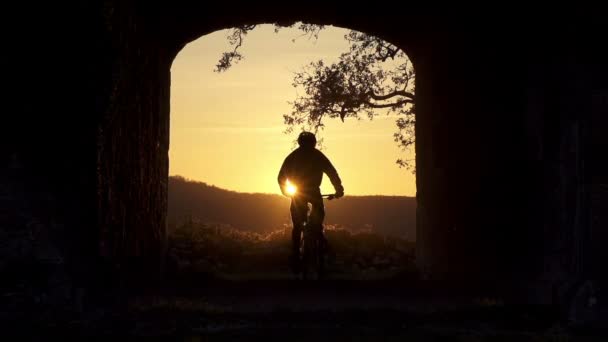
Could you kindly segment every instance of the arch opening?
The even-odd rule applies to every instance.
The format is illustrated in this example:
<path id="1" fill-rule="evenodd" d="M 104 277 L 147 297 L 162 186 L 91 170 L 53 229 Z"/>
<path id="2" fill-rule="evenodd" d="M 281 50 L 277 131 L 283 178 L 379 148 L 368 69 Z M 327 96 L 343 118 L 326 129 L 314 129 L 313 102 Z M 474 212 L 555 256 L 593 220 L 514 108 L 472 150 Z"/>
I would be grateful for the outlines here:
<path id="1" fill-rule="evenodd" d="M 235 32 L 229 29 L 212 33 L 189 43 L 174 59 L 171 69 L 171 129 L 168 227 L 170 242 L 177 237 L 176 232 L 188 235 L 187 224 L 201 231 L 218 226 L 237 235 L 260 240 L 283 239 L 279 252 L 286 252 L 290 226 L 289 199 L 281 196 L 276 176 L 283 160 L 296 146 L 295 138 L 304 125 L 287 125 L 283 115 L 294 112 L 294 103 L 307 96 L 305 85 L 297 82 L 297 77 L 323 71 L 316 62 L 320 60 L 328 67 L 351 62 L 356 51 L 353 45 L 367 42 L 356 36 L 360 32 L 331 26 L 315 32 L 294 28 L 283 28 L 276 32 L 273 25 L 260 25 L 246 34 L 238 50 L 246 57 L 223 72 L 213 70 L 223 53 L 234 48 L 227 36 Z M 413 140 L 409 145 L 399 144 L 396 134 L 414 134 L 414 121 L 407 127 L 397 127 L 396 122 L 410 104 L 397 104 L 404 96 L 389 96 L 385 99 L 369 99 L 375 106 L 355 110 L 341 122 L 340 117 L 324 118 L 318 134 L 322 141 L 320 148 L 337 168 L 345 187 L 347 198 L 326 204 L 326 225 L 333 235 L 346 230 L 352 239 L 357 239 L 351 233 L 367 232 L 382 240 L 387 236 L 393 238 L 391 247 L 384 243 L 377 252 L 387 255 L 401 242 L 409 255 L 394 253 L 396 266 L 412 267 L 416 231 L 415 216 L 415 165 Z M 414 92 L 414 75 L 410 59 L 397 46 L 381 41 L 401 52 L 381 51 L 385 60 L 369 66 L 370 73 L 384 72 L 385 81 L 370 80 L 371 88 L 389 94 L 399 89 Z M 323 193 L 334 192 L 330 181 L 325 175 L 321 187 Z M 405 168 L 399 168 L 396 159 L 409 161 Z M 343 80 L 347 82 L 354 72 L 349 69 Z M 398 78 L 400 71 L 410 84 Z M 346 40 L 348 35 L 360 41 Z M 207 257 L 217 252 L 209 251 Z"/>

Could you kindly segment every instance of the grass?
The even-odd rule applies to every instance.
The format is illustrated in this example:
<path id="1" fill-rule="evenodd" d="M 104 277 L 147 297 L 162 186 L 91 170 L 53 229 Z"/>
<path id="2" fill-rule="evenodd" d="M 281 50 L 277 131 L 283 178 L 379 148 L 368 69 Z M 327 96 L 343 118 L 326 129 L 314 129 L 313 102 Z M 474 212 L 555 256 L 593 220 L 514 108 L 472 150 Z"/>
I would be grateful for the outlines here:
<path id="1" fill-rule="evenodd" d="M 285 226 L 264 234 L 244 231 L 225 225 L 190 222 L 170 230 L 169 238 L 169 258 L 172 272 L 176 275 L 204 276 L 231 279 L 287 279 L 291 277 L 287 262 L 291 243 L 291 227 Z M 325 229 L 325 235 L 330 245 L 332 257 L 328 258 L 328 268 L 330 276 L 335 279 L 384 279 L 415 273 L 414 257 L 415 251 L 414 243 L 398 237 L 382 236 L 371 231 L 355 232 L 345 227 L 327 225 Z"/>

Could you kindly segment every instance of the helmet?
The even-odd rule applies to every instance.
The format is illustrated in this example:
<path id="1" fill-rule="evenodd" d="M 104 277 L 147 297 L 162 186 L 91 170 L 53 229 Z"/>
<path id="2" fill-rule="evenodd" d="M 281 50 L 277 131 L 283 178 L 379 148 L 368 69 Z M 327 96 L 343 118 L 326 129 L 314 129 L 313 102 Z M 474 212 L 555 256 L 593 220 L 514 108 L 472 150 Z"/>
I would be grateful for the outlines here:
<path id="1" fill-rule="evenodd" d="M 301 132 L 298 138 L 298 144 L 302 147 L 313 147 L 315 146 L 317 141 L 315 135 L 310 132 L 305 131 Z"/>

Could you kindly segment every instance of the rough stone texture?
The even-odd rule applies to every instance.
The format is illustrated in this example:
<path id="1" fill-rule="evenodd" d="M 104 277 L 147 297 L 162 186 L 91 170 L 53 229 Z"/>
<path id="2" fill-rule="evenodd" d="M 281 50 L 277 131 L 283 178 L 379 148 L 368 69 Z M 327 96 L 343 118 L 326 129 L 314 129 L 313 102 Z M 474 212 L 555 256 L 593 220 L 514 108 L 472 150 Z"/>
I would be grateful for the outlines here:
<path id="1" fill-rule="evenodd" d="M 8 84 L 13 84 L 7 99 L 8 121 L 3 127 L 1 158 L 5 170 L 14 160 L 21 164 L 17 179 L 3 171 L 3 203 L 13 203 L 18 193 L 26 207 L 24 221 L 40 219 L 44 208 L 55 207 L 43 230 L 62 225 L 64 232 L 59 250 L 75 279 L 87 279 L 82 286 L 96 282 L 108 264 L 110 273 L 142 280 L 160 273 L 164 251 L 168 161 L 170 65 L 175 55 L 188 42 L 216 30 L 247 23 L 308 21 L 351 28 L 378 35 L 406 49 L 417 71 L 418 264 L 429 276 L 474 282 L 481 280 L 513 286 L 531 287 L 547 301 L 566 296 L 589 282 L 604 279 L 607 272 L 594 260 L 605 256 L 606 190 L 605 138 L 607 79 L 606 54 L 598 44 L 596 22 L 581 15 L 538 21 L 534 14 L 518 19 L 516 28 L 511 19 L 466 17 L 435 12 L 412 12 L 405 17 L 390 13 L 371 16 L 367 13 L 350 14 L 339 8 L 302 8 L 297 11 L 287 7 L 237 8 L 231 3 L 218 3 L 213 11 L 202 1 L 145 2 L 108 0 L 70 3 L 50 8 L 17 8 L 14 12 L 30 19 L 24 30 L 9 37 Z M 37 200 L 46 192 L 52 207 Z M 27 29 L 44 36 L 36 41 Z"/>
<path id="2" fill-rule="evenodd" d="M 109 258 L 131 279 L 141 279 L 142 275 L 159 273 L 163 258 L 167 204 L 169 125 L 169 68 L 171 60 L 145 17 L 138 16 L 137 7 L 124 1 L 114 4 L 107 4 L 104 12 L 105 26 L 112 45 L 111 83 L 109 105 L 105 110 L 97 132 L 97 179 L 100 238 L 100 251 L 104 257 Z"/>

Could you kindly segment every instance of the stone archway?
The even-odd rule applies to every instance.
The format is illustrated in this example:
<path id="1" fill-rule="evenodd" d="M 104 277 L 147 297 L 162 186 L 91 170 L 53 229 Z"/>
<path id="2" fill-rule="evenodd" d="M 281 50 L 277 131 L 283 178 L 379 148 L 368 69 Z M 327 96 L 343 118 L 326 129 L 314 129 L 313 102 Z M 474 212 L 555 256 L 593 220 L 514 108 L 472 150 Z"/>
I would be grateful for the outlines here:
<path id="1" fill-rule="evenodd" d="M 606 69 L 603 63 L 586 64 L 594 50 L 591 35 L 585 36 L 578 25 L 564 26 L 558 19 L 538 25 L 533 18 L 522 18 L 516 30 L 510 21 L 444 15 L 413 10 L 406 15 L 386 13 L 370 16 L 365 9 L 353 14 L 338 8 L 301 8 L 297 13 L 287 7 L 232 8 L 230 4 L 221 4 L 213 11 L 201 2 L 145 3 L 111 1 L 79 7 L 77 18 L 50 11 L 67 20 L 57 27 L 46 12 L 36 16 L 38 33 L 48 29 L 59 39 L 42 45 L 57 54 L 42 60 L 33 60 L 39 51 L 18 39 L 10 42 L 18 53 L 9 57 L 16 70 L 37 66 L 24 77 L 11 69 L 8 80 L 20 85 L 8 102 L 7 109 L 15 114 L 6 128 L 6 161 L 16 155 L 27 183 L 38 182 L 45 188 L 45 167 L 52 163 L 56 175 L 67 175 L 76 170 L 77 177 L 59 177 L 49 189 L 60 212 L 78 212 L 78 215 L 63 214 L 56 220 L 64 223 L 74 249 L 66 253 L 69 259 L 87 269 L 90 260 L 105 260 L 130 274 L 156 274 L 162 264 L 167 184 L 170 62 L 185 43 L 209 32 L 248 23 L 308 21 L 350 28 L 379 36 L 405 48 L 416 67 L 417 75 L 418 262 L 431 275 L 463 279 L 509 279 L 526 284 L 537 280 L 545 294 L 557 284 L 573 284 L 586 277 L 589 263 L 599 251 L 589 248 L 589 187 L 596 187 L 584 166 L 589 164 L 589 118 L 605 111 L 587 101 L 588 93 L 604 93 L 605 85 L 590 71 Z M 26 79 L 35 84 L 40 74 L 52 78 L 45 90 L 45 101 L 30 101 Z M 37 192 L 22 192 L 32 214 L 37 216 Z M 564 41 L 573 48 L 563 50 Z"/>
<path id="2" fill-rule="evenodd" d="M 247 23 L 286 22 L 302 20 L 351 28 L 371 33 L 395 43 L 408 51 L 417 69 L 417 151 L 419 219 L 418 263 L 431 274 L 459 278 L 503 279 L 522 272 L 529 275 L 542 273 L 544 260 L 538 246 L 544 235 L 539 230 L 552 219 L 544 211 L 557 212 L 566 210 L 572 218 L 578 215 L 575 208 L 569 209 L 549 204 L 542 210 L 530 209 L 530 199 L 546 196 L 540 186 L 548 170 L 538 170 L 540 161 L 528 153 L 538 142 L 527 139 L 531 133 L 552 136 L 551 126 L 535 126 L 525 122 L 544 115 L 533 107 L 534 101 L 546 101 L 552 94 L 530 94 L 522 79 L 530 77 L 550 77 L 556 70 L 536 68 L 553 42 L 548 40 L 543 47 L 536 46 L 495 26 L 495 42 L 484 41 L 484 35 L 466 26 L 454 31 L 446 30 L 450 21 L 434 27 L 414 15 L 411 26 L 402 26 L 397 18 L 382 16 L 364 19 L 355 16 L 321 15 L 304 10 L 296 15 L 279 9 L 210 17 L 199 15 L 201 8 L 176 6 L 163 13 L 154 13 L 139 25 L 133 25 L 137 21 L 119 20 L 127 26 L 119 31 L 125 50 L 120 57 L 126 68 L 116 72 L 119 90 L 106 115 L 112 124 L 101 131 L 110 133 L 101 137 L 101 188 L 114 193 L 101 198 L 121 198 L 117 207 L 112 200 L 102 201 L 101 216 L 109 221 L 101 224 L 102 231 L 121 236 L 118 240 L 110 238 L 127 255 L 132 254 L 136 259 L 148 255 L 154 260 L 161 256 L 165 208 L 169 102 L 168 70 L 172 59 L 187 42 L 211 31 Z M 517 59 L 520 52 L 506 47 L 519 41 L 520 49 L 528 50 L 528 59 Z M 576 223 L 555 223 L 555 229 L 573 230 Z M 553 108 L 557 118 L 568 114 L 560 108 Z M 568 183 L 556 180 L 559 187 L 569 187 Z M 116 183 L 123 178 L 132 180 L 127 183 Z"/>

